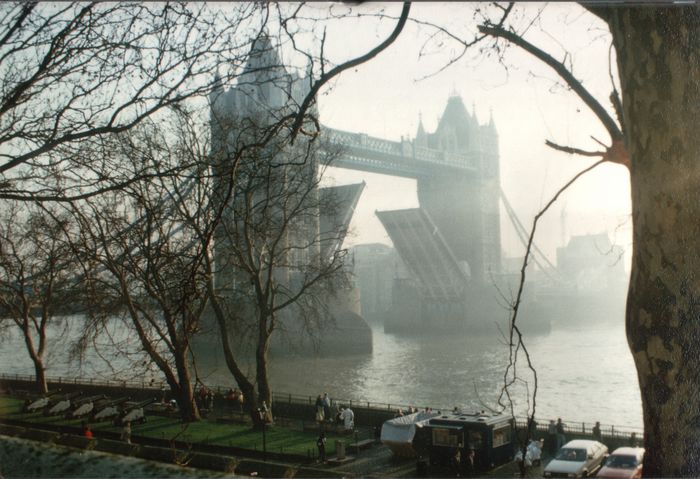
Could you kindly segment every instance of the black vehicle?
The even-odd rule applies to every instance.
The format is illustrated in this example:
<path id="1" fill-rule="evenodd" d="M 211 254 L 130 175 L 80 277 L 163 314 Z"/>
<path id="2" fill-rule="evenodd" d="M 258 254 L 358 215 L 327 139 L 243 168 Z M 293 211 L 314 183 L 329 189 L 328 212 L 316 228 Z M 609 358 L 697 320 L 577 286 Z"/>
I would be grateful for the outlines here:
<path id="1" fill-rule="evenodd" d="M 438 416 L 422 423 L 417 423 L 412 446 L 418 455 L 417 470 L 420 474 L 440 470 L 450 470 L 455 474 L 465 475 L 486 471 L 513 460 L 514 448 L 514 423 L 511 417 L 503 415 L 490 415 L 482 413 L 470 414 L 451 413 Z"/>

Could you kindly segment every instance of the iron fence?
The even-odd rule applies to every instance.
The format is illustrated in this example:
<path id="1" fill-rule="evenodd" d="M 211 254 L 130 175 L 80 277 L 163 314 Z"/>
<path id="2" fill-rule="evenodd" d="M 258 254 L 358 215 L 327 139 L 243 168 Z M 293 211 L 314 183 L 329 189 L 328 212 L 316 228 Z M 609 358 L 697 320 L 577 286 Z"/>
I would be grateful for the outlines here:
<path id="1" fill-rule="evenodd" d="M 103 380 L 87 377 L 68 378 L 62 377 L 47 377 L 47 382 L 57 384 L 83 384 L 95 386 L 158 390 L 168 389 L 165 382 L 145 381 Z M 355 399 L 331 398 L 335 406 L 348 406 L 354 408 L 364 408 L 381 411 L 396 411 L 400 410 L 405 413 L 410 408 L 416 408 L 421 411 L 429 408 L 435 411 L 448 412 L 452 409 L 422 405 L 410 405 L 394 403 L 386 403 Z M 626 438 L 634 434 L 641 439 L 643 435 L 643 428 L 631 426 L 618 426 L 610 424 L 600 424 L 602 438 Z M 280 403 L 311 405 L 315 404 L 316 395 L 306 395 L 282 392 L 272 392 L 273 402 Z M 593 427 L 593 423 L 563 421 L 565 433 L 572 435 L 591 435 Z M 30 382 L 35 382 L 35 376 L 31 375 L 11 374 L 0 374 L 0 380 L 10 380 Z M 548 429 L 548 421 L 536 419 L 536 428 L 541 433 L 546 434 Z M 516 428 L 527 428 L 527 417 L 516 417 Z M 225 394 L 229 387 L 218 385 L 208 385 L 209 388 L 221 394 Z"/>

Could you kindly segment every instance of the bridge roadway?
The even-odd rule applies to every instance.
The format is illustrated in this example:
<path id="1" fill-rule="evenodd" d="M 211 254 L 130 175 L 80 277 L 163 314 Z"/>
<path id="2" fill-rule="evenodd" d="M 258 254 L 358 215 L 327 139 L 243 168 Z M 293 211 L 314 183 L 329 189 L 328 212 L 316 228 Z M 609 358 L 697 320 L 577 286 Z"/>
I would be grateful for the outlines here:
<path id="1" fill-rule="evenodd" d="M 392 141 L 371 136 L 361 133 L 354 133 L 326 127 L 321 128 L 321 137 L 325 144 L 328 153 L 339 152 L 340 156 L 329 155 L 332 159 L 331 165 L 337 167 L 415 179 L 422 177 L 438 175 L 442 172 L 446 174 L 462 173 L 471 175 L 476 173 L 479 162 L 479 155 L 476 151 L 465 154 L 445 152 L 418 146 L 408 140 Z"/>

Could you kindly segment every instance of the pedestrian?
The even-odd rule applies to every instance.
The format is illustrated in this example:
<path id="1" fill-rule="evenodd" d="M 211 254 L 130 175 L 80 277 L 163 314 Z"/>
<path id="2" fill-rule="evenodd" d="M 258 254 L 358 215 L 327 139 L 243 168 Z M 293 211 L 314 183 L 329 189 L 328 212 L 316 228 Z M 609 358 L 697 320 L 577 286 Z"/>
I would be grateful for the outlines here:
<path id="1" fill-rule="evenodd" d="M 466 476 L 470 476 L 474 474 L 476 470 L 475 461 L 475 450 L 470 448 L 467 453 L 463 468 Z"/>
<path id="2" fill-rule="evenodd" d="M 82 434 L 83 436 L 91 439 L 93 438 L 93 434 L 89 426 L 86 422 L 83 422 L 82 425 Z"/>
<path id="3" fill-rule="evenodd" d="M 326 440 L 325 433 L 321 432 L 316 442 L 319 454 L 319 461 L 325 463 L 326 459 L 325 448 Z"/>
<path id="4" fill-rule="evenodd" d="M 197 402 L 197 406 L 201 409 L 205 408 L 206 406 L 206 399 L 207 391 L 206 387 L 202 384 L 198 392 Z"/>
<path id="5" fill-rule="evenodd" d="M 323 400 L 320 394 L 317 397 L 315 404 L 315 420 L 319 423 L 323 422 L 324 420 L 324 409 Z"/>
<path id="6" fill-rule="evenodd" d="M 456 448 L 450 458 L 450 464 L 452 469 L 455 476 L 460 477 L 461 461 L 461 454 L 459 448 Z"/>
<path id="7" fill-rule="evenodd" d="M 231 388 L 227 391 L 226 398 L 226 409 L 230 412 L 232 413 L 237 402 L 238 398 L 237 392 L 236 389 L 231 389 Z"/>
<path id="8" fill-rule="evenodd" d="M 565 426 L 562 421 L 561 418 L 558 418 L 556 425 L 557 448 L 558 451 L 566 442 L 565 432 L 564 428 Z"/>
<path id="9" fill-rule="evenodd" d="M 348 432 L 352 431 L 354 428 L 354 412 L 348 407 L 343 410 L 341 417 L 343 422 L 345 431 Z"/>
<path id="10" fill-rule="evenodd" d="M 244 395 L 242 391 L 240 391 L 237 396 L 238 406 L 239 412 L 242 413 L 244 402 L 245 400 Z"/>
<path id="11" fill-rule="evenodd" d="M 529 433 L 529 437 L 534 439 L 537 434 L 537 428 L 538 424 L 536 420 L 534 418 L 530 417 L 531 418 L 528 418 Z"/>
<path id="12" fill-rule="evenodd" d="M 342 414 L 345 408 L 341 407 L 340 408 L 336 414 L 335 417 L 335 421 L 336 425 L 341 423 L 342 421 Z"/>
<path id="13" fill-rule="evenodd" d="M 130 421 L 126 421 L 123 426 L 121 433 L 121 440 L 126 442 L 127 444 L 131 444 L 131 426 Z"/>
<path id="14" fill-rule="evenodd" d="M 596 422 L 594 427 L 592 429 L 592 433 L 594 440 L 596 440 L 600 442 L 602 440 L 602 436 L 599 422 Z"/>
<path id="15" fill-rule="evenodd" d="M 547 434 L 547 442 L 546 449 L 550 455 L 555 455 L 557 448 L 556 449 L 557 442 L 557 432 L 556 425 L 554 420 L 550 420 L 549 422 Z"/>
<path id="16" fill-rule="evenodd" d="M 324 415 L 325 420 L 330 420 L 331 418 L 331 400 L 327 393 L 324 392 L 322 403 Z"/>
<path id="17" fill-rule="evenodd" d="M 629 445 L 631 447 L 639 447 L 639 444 L 635 432 L 632 432 L 630 436 Z"/>

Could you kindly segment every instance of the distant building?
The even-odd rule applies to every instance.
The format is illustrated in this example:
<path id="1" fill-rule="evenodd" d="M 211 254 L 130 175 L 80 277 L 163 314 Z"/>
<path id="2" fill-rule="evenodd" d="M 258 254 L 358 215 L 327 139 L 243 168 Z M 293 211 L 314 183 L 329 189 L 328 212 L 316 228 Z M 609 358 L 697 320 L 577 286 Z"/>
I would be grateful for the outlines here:
<path id="1" fill-rule="evenodd" d="M 572 236 L 566 246 L 557 248 L 557 269 L 562 276 L 572 282 L 576 289 L 581 292 L 591 292 L 599 290 L 606 290 L 613 286 L 618 285 L 626 280 L 623 257 L 624 251 L 620 246 L 612 244 L 606 232 L 601 234 L 578 235 Z"/>

